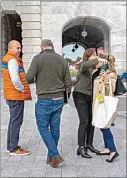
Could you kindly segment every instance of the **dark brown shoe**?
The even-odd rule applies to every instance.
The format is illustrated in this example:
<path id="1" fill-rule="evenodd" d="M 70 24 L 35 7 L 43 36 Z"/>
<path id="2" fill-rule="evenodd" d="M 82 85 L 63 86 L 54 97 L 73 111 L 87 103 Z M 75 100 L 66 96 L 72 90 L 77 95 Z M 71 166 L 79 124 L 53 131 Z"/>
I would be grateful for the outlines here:
<path id="1" fill-rule="evenodd" d="M 59 156 L 55 158 L 52 158 L 52 161 L 50 163 L 51 167 L 55 168 L 56 167 L 60 164 L 63 160 L 61 156 Z"/>
<path id="2" fill-rule="evenodd" d="M 46 163 L 46 164 L 50 164 L 52 160 L 52 158 L 48 157 Z"/>

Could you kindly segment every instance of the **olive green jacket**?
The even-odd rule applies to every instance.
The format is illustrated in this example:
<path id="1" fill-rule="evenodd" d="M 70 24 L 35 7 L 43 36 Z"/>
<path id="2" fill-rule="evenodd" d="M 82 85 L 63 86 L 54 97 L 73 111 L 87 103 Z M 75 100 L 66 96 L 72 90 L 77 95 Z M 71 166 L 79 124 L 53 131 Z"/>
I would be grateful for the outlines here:
<path id="1" fill-rule="evenodd" d="M 85 61 L 80 64 L 79 69 L 77 75 L 77 79 L 76 84 L 74 90 L 75 91 L 88 95 L 91 95 L 92 93 L 92 72 L 95 67 L 98 63 L 98 59 L 92 59 L 94 60 Z"/>

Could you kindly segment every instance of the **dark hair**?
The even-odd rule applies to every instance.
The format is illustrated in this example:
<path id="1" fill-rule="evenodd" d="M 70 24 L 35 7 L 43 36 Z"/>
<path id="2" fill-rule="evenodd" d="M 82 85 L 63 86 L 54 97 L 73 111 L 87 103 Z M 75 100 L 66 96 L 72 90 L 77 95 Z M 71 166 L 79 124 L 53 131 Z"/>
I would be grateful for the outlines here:
<path id="1" fill-rule="evenodd" d="M 95 53 L 96 51 L 96 49 L 94 48 L 89 48 L 84 52 L 83 57 L 83 61 L 87 61 L 91 55 Z"/>

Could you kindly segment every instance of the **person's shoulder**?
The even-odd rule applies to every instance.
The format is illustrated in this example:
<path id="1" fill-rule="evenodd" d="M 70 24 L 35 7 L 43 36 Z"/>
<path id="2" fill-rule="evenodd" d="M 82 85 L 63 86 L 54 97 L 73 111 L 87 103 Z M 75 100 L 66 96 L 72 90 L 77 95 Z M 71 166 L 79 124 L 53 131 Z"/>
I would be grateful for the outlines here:
<path id="1" fill-rule="evenodd" d="M 112 54 L 109 54 L 108 56 L 108 60 L 112 60 L 110 59 L 114 58 L 116 57 Z"/>
<path id="2" fill-rule="evenodd" d="M 41 52 L 34 57 L 37 58 L 43 58 L 44 57 L 45 58 L 47 56 L 51 56 L 51 53 L 45 52 L 43 51 Z"/>
<path id="3" fill-rule="evenodd" d="M 17 59 L 11 58 L 8 62 L 8 67 L 9 71 L 15 68 L 16 70 L 18 67 L 19 66 L 17 61 L 15 60 Z"/>
<path id="4" fill-rule="evenodd" d="M 59 54 L 55 52 L 54 54 L 58 57 L 57 58 L 61 60 L 62 62 L 63 60 L 63 63 L 67 64 L 67 60 L 65 59 Z"/>
<path id="5" fill-rule="evenodd" d="M 107 72 L 110 78 L 111 77 L 118 79 L 117 78 L 117 74 L 116 73 L 109 70 L 109 72 Z"/>
<path id="6" fill-rule="evenodd" d="M 40 53 L 38 54 L 37 54 L 34 56 L 35 58 L 40 56 L 42 54 Z"/>
<path id="7" fill-rule="evenodd" d="M 15 58 L 12 58 L 8 61 L 11 62 L 9 61 L 13 62 L 11 61 L 16 62 L 17 62 Z"/>
<path id="8" fill-rule="evenodd" d="M 114 58 L 114 55 L 110 53 L 108 54 L 110 58 L 111 57 L 113 56 Z"/>
<path id="9" fill-rule="evenodd" d="M 18 65 L 17 61 L 15 60 L 17 59 L 11 58 L 8 62 L 8 64 Z"/>
<path id="10" fill-rule="evenodd" d="M 56 52 L 53 53 L 58 57 L 62 59 L 64 59 L 61 55 Z"/>
<path id="11" fill-rule="evenodd" d="M 37 53 L 34 57 L 33 55 L 33 60 L 35 60 L 39 58 L 41 54 L 39 53 L 38 55 Z"/>

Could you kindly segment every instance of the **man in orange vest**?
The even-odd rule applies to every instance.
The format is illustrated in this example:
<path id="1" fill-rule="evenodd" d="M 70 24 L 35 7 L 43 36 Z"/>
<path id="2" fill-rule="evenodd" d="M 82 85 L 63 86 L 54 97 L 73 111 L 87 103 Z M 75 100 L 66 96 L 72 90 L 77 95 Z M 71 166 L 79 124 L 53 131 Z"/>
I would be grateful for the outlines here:
<path id="1" fill-rule="evenodd" d="M 8 50 L 7 54 L 3 57 L 2 64 L 3 85 L 4 97 L 8 106 L 9 106 L 10 115 L 10 119 L 8 127 L 7 140 L 7 149 L 9 153 L 10 151 L 10 155 L 26 155 L 30 154 L 30 152 L 21 148 L 22 147 L 18 145 L 19 140 L 20 128 L 22 124 L 23 120 L 24 106 L 24 101 L 27 100 L 31 100 L 31 94 L 29 86 L 26 80 L 25 73 L 23 66 L 23 62 L 19 56 L 20 56 L 21 50 L 21 46 L 19 42 L 14 40 L 13 40 L 9 42 L 8 46 Z"/>

